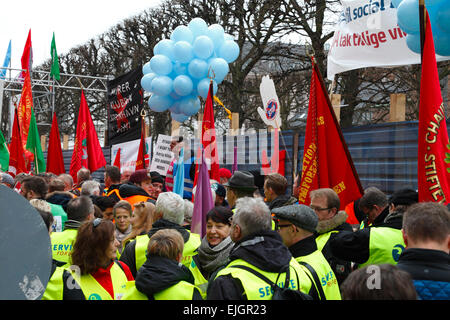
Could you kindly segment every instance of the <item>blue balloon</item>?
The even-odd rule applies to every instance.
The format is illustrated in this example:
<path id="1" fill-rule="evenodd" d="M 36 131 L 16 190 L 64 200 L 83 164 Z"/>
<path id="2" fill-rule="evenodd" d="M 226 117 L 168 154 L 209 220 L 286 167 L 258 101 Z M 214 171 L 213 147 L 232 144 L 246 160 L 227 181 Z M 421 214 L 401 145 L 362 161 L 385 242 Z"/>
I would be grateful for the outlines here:
<path id="1" fill-rule="evenodd" d="M 193 19 L 189 22 L 188 27 L 191 31 L 194 39 L 199 36 L 202 35 L 206 35 L 208 30 L 208 27 L 206 22 L 201 18 L 198 17 Z"/>
<path id="2" fill-rule="evenodd" d="M 169 94 L 173 89 L 173 83 L 172 79 L 167 76 L 158 76 L 153 79 L 152 84 L 152 92 L 153 92 L 157 95 L 161 96 L 165 96 Z"/>
<path id="3" fill-rule="evenodd" d="M 185 41 L 178 41 L 174 46 L 174 55 L 175 61 L 178 61 L 182 63 L 188 63 L 192 60 L 194 56 L 193 49 L 192 45 L 189 42 Z"/>
<path id="4" fill-rule="evenodd" d="M 190 76 L 196 79 L 200 79 L 206 77 L 207 75 L 208 70 L 208 66 L 207 62 L 201 59 L 194 58 L 189 62 L 188 67 L 188 72 Z"/>
<path id="5" fill-rule="evenodd" d="M 193 46 L 193 49 L 195 56 L 201 59 L 205 59 L 209 58 L 212 54 L 214 50 L 214 44 L 212 40 L 207 36 L 200 36 L 195 39 Z"/>
<path id="6" fill-rule="evenodd" d="M 398 8 L 398 5 L 403 1 L 401 0 L 391 0 L 391 4 L 396 8 Z"/>
<path id="7" fill-rule="evenodd" d="M 180 103 L 179 109 L 181 113 L 187 116 L 191 116 L 197 114 L 200 109 L 200 100 L 196 97 L 190 96 L 181 100 Z"/>
<path id="8" fill-rule="evenodd" d="M 151 68 L 156 74 L 161 75 L 169 75 L 172 70 L 172 63 L 170 59 L 167 56 L 163 55 L 156 55 L 151 58 L 150 63 Z"/>
<path id="9" fill-rule="evenodd" d="M 190 94 L 192 92 L 193 88 L 193 84 L 191 80 L 188 76 L 182 75 L 180 75 L 173 80 L 173 89 L 177 95 L 182 96 L 186 96 Z"/>
<path id="10" fill-rule="evenodd" d="M 153 73 L 153 72 L 150 66 L 150 61 L 149 61 L 143 65 L 142 70 L 142 71 L 144 75 L 148 73 Z"/>
<path id="11" fill-rule="evenodd" d="M 176 27 L 172 33 L 170 37 L 171 40 L 175 42 L 181 41 L 185 41 L 191 44 L 192 44 L 194 38 L 192 32 L 187 26 L 181 25 L 177 27 Z"/>
<path id="12" fill-rule="evenodd" d="M 187 75 L 188 73 L 188 65 L 180 62 L 179 61 L 175 61 L 177 62 L 173 63 L 173 78 L 176 78 L 176 76 L 181 75 Z"/>
<path id="13" fill-rule="evenodd" d="M 154 55 L 158 55 L 159 54 L 167 56 L 170 60 L 174 60 L 174 43 L 172 40 L 168 39 L 163 39 L 156 44 L 153 50 Z"/>
<path id="14" fill-rule="evenodd" d="M 224 30 L 222 26 L 218 24 L 214 24 L 210 26 L 209 25 L 207 35 L 213 42 L 215 50 L 218 50 L 223 42 L 224 42 Z"/>
<path id="15" fill-rule="evenodd" d="M 173 100 L 168 96 L 159 96 L 154 94 L 149 98 L 148 103 L 150 109 L 156 112 L 163 112 L 167 110 L 173 103 Z"/>
<path id="16" fill-rule="evenodd" d="M 206 78 L 205 78 L 201 80 L 200 81 L 197 86 L 197 91 L 199 96 L 206 99 L 206 98 L 208 94 L 210 83 L 210 79 Z M 213 95 L 215 95 L 217 91 L 218 87 L 217 83 L 214 79 L 213 82 Z"/>
<path id="17" fill-rule="evenodd" d="M 224 59 L 226 62 L 231 63 L 235 61 L 238 57 L 240 52 L 240 49 L 238 45 L 235 41 L 231 40 L 227 40 L 222 43 L 222 44 L 219 50 L 219 57 Z"/>
<path id="18" fill-rule="evenodd" d="M 436 21 L 439 28 L 443 31 L 447 33 L 450 33 L 450 5 L 441 5 L 437 13 Z"/>
<path id="19" fill-rule="evenodd" d="M 413 34 L 408 34 L 406 37 L 406 41 L 408 48 L 414 52 L 419 54 L 421 53 L 420 36 L 421 35 Z"/>
<path id="20" fill-rule="evenodd" d="M 234 42 L 234 37 L 231 35 L 227 33 L 224 33 L 224 41 L 229 40 L 233 40 Z"/>
<path id="21" fill-rule="evenodd" d="M 210 59 L 209 64 L 208 70 L 210 70 L 211 69 L 214 73 L 214 80 L 219 83 L 223 81 L 229 71 L 229 67 L 227 62 L 222 58 L 212 58 L 214 59 Z"/>
<path id="22" fill-rule="evenodd" d="M 171 115 L 172 119 L 180 123 L 182 123 L 186 121 L 189 117 L 181 113 L 179 114 L 171 113 Z"/>
<path id="23" fill-rule="evenodd" d="M 409 34 L 420 34 L 419 17 L 419 9 L 418 0 L 403 0 L 399 5 L 397 9 L 397 13 L 398 23 L 399 27 L 405 32 Z"/>
<path id="24" fill-rule="evenodd" d="M 435 49 L 436 54 L 443 56 L 450 56 L 450 33 L 445 33 L 438 29 L 440 28 L 436 28 L 434 29 L 433 30 L 433 34 L 436 30 L 437 31 L 435 35 L 433 35 L 434 39 Z"/>
<path id="25" fill-rule="evenodd" d="M 141 85 L 144 90 L 148 92 L 152 92 L 152 83 L 153 79 L 157 76 L 155 73 L 146 73 L 141 79 Z"/>

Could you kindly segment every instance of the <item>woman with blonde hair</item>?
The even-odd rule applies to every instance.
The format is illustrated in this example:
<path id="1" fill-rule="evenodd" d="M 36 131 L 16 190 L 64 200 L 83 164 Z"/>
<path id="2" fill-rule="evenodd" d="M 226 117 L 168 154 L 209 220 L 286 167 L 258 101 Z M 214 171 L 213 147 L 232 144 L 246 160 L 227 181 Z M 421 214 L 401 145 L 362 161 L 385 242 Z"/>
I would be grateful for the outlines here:
<path id="1" fill-rule="evenodd" d="M 155 205 L 149 202 L 141 202 L 134 205 L 134 210 L 131 217 L 130 221 L 132 228 L 131 232 L 122 240 L 122 248 L 125 248 L 126 245 L 137 237 L 143 235 L 147 235 L 151 228 L 154 220 L 155 210 Z"/>

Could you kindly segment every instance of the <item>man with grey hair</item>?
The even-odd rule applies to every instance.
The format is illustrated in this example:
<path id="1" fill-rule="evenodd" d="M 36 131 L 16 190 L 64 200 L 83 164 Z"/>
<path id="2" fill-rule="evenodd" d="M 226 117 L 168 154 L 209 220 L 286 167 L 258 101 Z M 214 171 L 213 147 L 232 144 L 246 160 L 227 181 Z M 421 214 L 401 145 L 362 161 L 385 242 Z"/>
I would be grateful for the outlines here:
<path id="1" fill-rule="evenodd" d="M 126 246 L 119 260 L 128 265 L 134 277 L 139 269 L 146 261 L 146 251 L 150 237 L 159 230 L 164 229 L 174 229 L 180 232 L 183 237 L 184 243 L 183 257 L 182 264 L 187 267 L 191 263 L 192 257 L 196 253 L 195 250 L 201 245 L 201 240 L 199 235 L 191 232 L 182 226 L 184 220 L 185 208 L 185 202 L 178 194 L 171 192 L 164 192 L 159 194 L 158 198 L 155 205 L 155 211 L 154 222 L 150 231 L 146 234 L 138 236 L 135 240 Z"/>
<path id="2" fill-rule="evenodd" d="M 230 238 L 236 243 L 229 256 L 230 263 L 211 277 L 207 293 L 207 300 L 252 300 L 271 299 L 273 294 L 268 283 L 253 274 L 255 271 L 264 276 L 274 283 L 284 283 L 289 269 L 289 288 L 307 292 L 303 285 L 309 282 L 306 274 L 292 256 L 287 247 L 283 245 L 282 239 L 277 232 L 271 230 L 272 220 L 270 210 L 261 198 L 244 197 L 237 200 L 236 205 L 236 211 L 231 222 Z"/>
<path id="3" fill-rule="evenodd" d="M 59 179 L 63 181 L 65 185 L 64 191 L 71 191 L 73 187 L 73 179 L 71 175 L 66 173 L 63 173 L 59 175 L 58 178 Z"/>
<path id="4" fill-rule="evenodd" d="M 359 202 L 359 208 L 364 214 L 366 216 L 362 223 L 360 228 L 362 229 L 369 226 L 377 226 L 383 223 L 385 219 L 389 213 L 388 199 L 387 195 L 377 188 L 375 187 L 370 187 L 364 190 L 364 194 Z"/>
<path id="5" fill-rule="evenodd" d="M 81 188 L 81 195 L 88 196 L 99 196 L 100 194 L 100 183 L 94 180 L 88 180 L 84 182 Z"/>

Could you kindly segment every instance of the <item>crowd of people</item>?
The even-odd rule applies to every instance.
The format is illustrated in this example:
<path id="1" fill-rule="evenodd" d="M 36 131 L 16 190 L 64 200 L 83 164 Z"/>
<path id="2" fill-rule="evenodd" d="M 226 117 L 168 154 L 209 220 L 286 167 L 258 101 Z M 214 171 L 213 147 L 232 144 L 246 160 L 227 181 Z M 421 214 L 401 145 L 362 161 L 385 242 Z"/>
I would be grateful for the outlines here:
<path id="1" fill-rule="evenodd" d="M 121 173 L 118 167 L 106 165 L 103 184 L 94 180 L 85 167 L 78 172 L 76 185 L 69 174 L 54 175 L 50 173 L 33 175 L 20 174 L 13 178 L 5 173 L 1 173 L 1 183 L 24 196 L 42 217 L 51 238 L 52 262 L 51 274 L 42 300 L 272 300 L 275 285 L 301 291 L 306 299 L 319 300 L 399 299 L 404 300 L 427 299 L 450 299 L 450 209 L 440 203 L 419 203 L 417 191 L 408 189 L 398 190 L 389 196 L 375 187 L 366 188 L 362 197 L 342 210 L 338 194 L 331 187 L 310 191 L 310 205 L 297 204 L 298 178 L 290 189 L 287 179 L 278 173 L 262 176 L 249 171 L 236 171 L 232 174 L 226 168 L 221 168 L 221 181 L 211 181 L 211 192 L 215 199 L 215 206 L 205 215 L 206 233 L 203 237 L 189 230 L 194 208 L 191 184 L 182 196 L 173 192 L 173 170 L 168 175 L 172 180 L 155 172 L 125 170 Z"/>

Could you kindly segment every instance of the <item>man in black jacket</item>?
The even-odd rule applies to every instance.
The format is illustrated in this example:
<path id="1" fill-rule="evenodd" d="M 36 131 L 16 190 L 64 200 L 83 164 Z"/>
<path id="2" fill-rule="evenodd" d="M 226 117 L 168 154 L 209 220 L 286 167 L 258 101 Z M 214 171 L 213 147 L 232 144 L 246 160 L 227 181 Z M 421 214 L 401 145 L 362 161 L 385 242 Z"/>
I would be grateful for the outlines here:
<path id="1" fill-rule="evenodd" d="M 266 176 L 264 184 L 264 193 L 266 200 L 267 205 L 268 205 L 270 210 L 284 206 L 291 205 L 298 202 L 298 199 L 286 194 L 288 183 L 287 179 L 283 176 L 277 173 L 273 173 Z"/>
<path id="2" fill-rule="evenodd" d="M 409 189 L 403 189 L 395 192 L 388 201 L 388 206 L 389 213 L 386 217 L 383 222 L 376 222 L 379 216 L 375 219 L 370 219 L 375 222 L 369 227 L 353 232 L 342 232 L 334 237 L 330 242 L 330 247 L 334 255 L 345 260 L 355 262 L 360 267 L 370 264 L 381 264 L 385 263 L 396 264 L 400 255 L 404 248 L 404 244 L 401 232 L 403 215 L 407 208 L 418 201 L 418 195 L 416 191 Z M 360 205 L 366 203 L 365 197 L 374 197 L 373 193 L 377 193 L 378 198 L 382 199 L 379 189 L 372 189 L 366 192 L 361 199 Z M 370 209 L 363 206 L 362 209 L 369 215 L 374 212 L 379 210 L 375 208 Z M 376 207 L 382 208 L 382 203 L 379 203 Z"/>
<path id="3" fill-rule="evenodd" d="M 450 300 L 450 258 L 449 254 L 450 238 L 450 211 L 443 205 L 436 203 L 429 202 L 427 203 L 419 203 L 410 207 L 404 215 L 402 232 L 406 248 L 400 256 L 397 266 L 411 275 L 419 298 L 425 300 Z"/>

